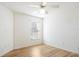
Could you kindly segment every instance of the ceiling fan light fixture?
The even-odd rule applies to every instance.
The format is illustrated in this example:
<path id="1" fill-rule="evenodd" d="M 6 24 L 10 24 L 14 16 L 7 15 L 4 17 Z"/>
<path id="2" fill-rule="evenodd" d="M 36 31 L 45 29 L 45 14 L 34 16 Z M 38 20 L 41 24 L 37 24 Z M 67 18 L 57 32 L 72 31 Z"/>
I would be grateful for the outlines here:
<path id="1" fill-rule="evenodd" d="M 44 8 L 41 8 L 40 11 L 41 16 L 44 17 L 45 17 L 45 12 L 46 12 Z"/>

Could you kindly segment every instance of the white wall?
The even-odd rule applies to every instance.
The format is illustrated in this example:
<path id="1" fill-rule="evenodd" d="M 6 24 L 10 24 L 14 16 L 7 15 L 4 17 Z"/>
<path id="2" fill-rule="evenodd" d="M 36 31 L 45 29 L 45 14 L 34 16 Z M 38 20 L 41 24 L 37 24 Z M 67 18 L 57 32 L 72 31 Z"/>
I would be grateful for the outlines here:
<path id="1" fill-rule="evenodd" d="M 40 39 L 35 40 L 31 40 L 31 22 L 33 21 L 40 22 L 41 23 L 41 27 L 42 25 L 42 19 L 40 18 L 35 17 L 28 15 L 20 13 L 15 13 L 15 49 L 20 48 L 26 47 L 29 46 L 38 44 L 42 43 L 42 27 L 41 28 Z"/>
<path id="2" fill-rule="evenodd" d="M 58 3 L 60 7 L 58 8 L 54 8 L 48 9 L 48 14 L 47 14 L 45 19 L 44 20 L 44 38 L 45 44 L 49 44 L 49 45 L 57 47 L 68 50 L 75 51 L 79 51 L 79 3 Z"/>
<path id="3" fill-rule="evenodd" d="M 1 5 L 0 6 L 0 56 L 1 56 L 13 49 L 13 14 L 10 10 L 5 7 Z"/>

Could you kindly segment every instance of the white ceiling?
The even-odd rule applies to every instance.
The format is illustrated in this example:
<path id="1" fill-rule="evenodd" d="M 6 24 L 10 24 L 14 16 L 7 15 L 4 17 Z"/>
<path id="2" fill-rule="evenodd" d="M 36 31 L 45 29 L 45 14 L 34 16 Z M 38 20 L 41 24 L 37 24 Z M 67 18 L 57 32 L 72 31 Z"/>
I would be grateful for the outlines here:
<path id="1" fill-rule="evenodd" d="M 39 6 L 41 5 L 41 2 L 0 2 L 0 4 L 1 4 L 7 7 L 13 11 L 16 12 L 28 14 L 34 16 L 39 17 L 43 17 L 43 16 L 40 12 L 40 7 L 30 7 L 34 5 Z M 68 1 L 69 4 L 68 4 L 65 2 L 61 3 L 63 2 L 57 2 L 59 3 L 55 2 L 48 2 L 46 6 L 48 7 L 46 9 L 47 11 L 52 8 L 56 9 L 58 5 L 60 9 L 61 6 L 65 6 L 62 4 L 70 5 L 70 3 Z M 79 4 L 79 3 L 75 3 L 74 1 L 75 4 Z M 72 2 L 71 5 L 73 4 Z M 72 7 L 73 7 L 73 6 L 72 5 Z"/>
<path id="2" fill-rule="evenodd" d="M 43 17 L 43 15 L 40 13 L 40 8 L 38 7 L 37 9 L 36 7 L 31 7 L 31 6 L 36 5 L 36 6 L 40 6 L 41 2 L 3 2 L 3 3 L 2 2 L 0 4 L 4 5 L 5 6 L 12 10 L 12 11 L 15 11 L 15 12 L 25 13 L 26 14 L 32 15 L 37 17 Z M 54 7 L 53 5 L 59 4 L 58 3 L 48 3 L 48 5 Z M 31 6 L 30 5 L 31 5 Z"/>

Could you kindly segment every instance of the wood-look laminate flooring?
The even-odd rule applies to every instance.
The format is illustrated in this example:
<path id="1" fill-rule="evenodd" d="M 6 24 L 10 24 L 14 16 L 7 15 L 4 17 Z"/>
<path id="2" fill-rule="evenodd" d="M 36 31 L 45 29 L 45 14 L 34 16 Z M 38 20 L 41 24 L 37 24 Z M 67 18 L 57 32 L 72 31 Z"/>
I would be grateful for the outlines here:
<path id="1" fill-rule="evenodd" d="M 77 53 L 72 52 L 60 49 L 59 48 L 51 47 L 47 45 L 35 45 L 37 46 L 33 46 L 19 49 L 14 50 L 4 55 L 3 57 L 79 57 L 79 54 Z"/>

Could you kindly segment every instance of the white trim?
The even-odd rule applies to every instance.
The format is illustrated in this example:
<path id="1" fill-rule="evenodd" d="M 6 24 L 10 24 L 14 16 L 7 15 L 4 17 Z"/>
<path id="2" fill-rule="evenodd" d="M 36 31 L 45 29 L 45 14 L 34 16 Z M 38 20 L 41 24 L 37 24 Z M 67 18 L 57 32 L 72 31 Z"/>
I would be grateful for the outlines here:
<path id="1" fill-rule="evenodd" d="M 58 48 L 64 50 L 75 53 L 79 54 L 79 52 L 72 50 L 67 49 L 58 47 L 58 46 L 53 45 L 50 43 L 46 41 L 44 41 L 44 44 L 49 46 Z"/>

